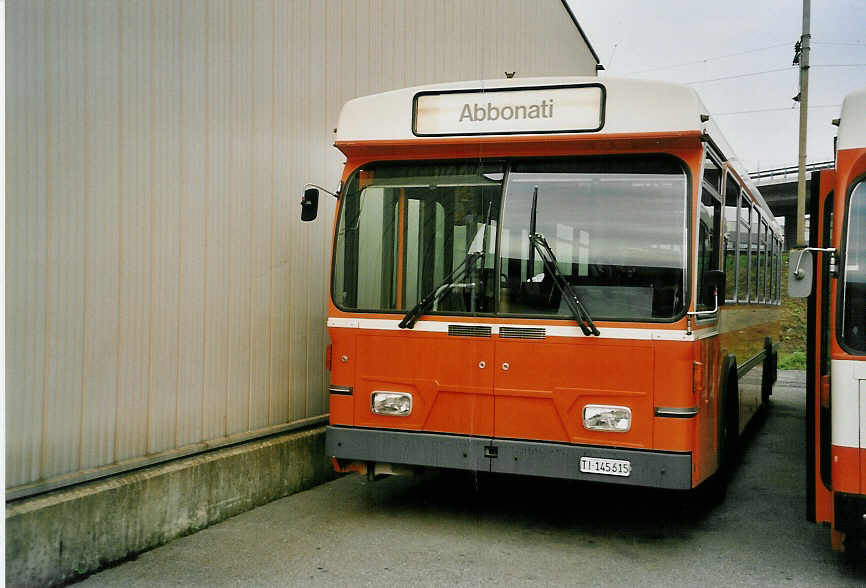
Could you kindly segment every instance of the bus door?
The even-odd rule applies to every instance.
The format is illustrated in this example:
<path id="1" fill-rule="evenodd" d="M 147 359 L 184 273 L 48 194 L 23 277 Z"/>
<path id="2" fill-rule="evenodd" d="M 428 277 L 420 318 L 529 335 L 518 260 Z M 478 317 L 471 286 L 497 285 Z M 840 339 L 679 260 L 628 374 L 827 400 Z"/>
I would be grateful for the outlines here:
<path id="1" fill-rule="evenodd" d="M 807 436 L 808 442 L 807 467 L 807 519 L 818 522 L 828 522 L 832 521 L 831 464 L 830 362 L 829 327 L 830 293 L 829 257 L 825 252 L 816 252 L 812 292 L 807 301 Z M 810 218 L 817 220 L 810 224 L 810 235 L 809 242 L 813 247 L 832 248 L 832 238 L 835 170 L 824 170 L 812 174 L 810 200 Z"/>
<path id="2" fill-rule="evenodd" d="M 650 329 L 616 327 L 617 322 L 661 322 L 683 312 L 686 181 L 681 165 L 667 157 L 648 156 L 625 158 L 610 157 L 515 162 L 508 175 L 500 240 L 500 268 L 499 309 L 502 322 L 495 339 L 494 408 L 494 435 L 498 439 L 520 439 L 639 448 L 652 448 L 654 349 Z M 517 454 L 491 461 L 493 470 L 507 472 L 521 459 L 531 459 L 530 455 Z M 590 316 L 579 317 L 566 297 L 575 295 Z M 595 410 L 620 406 L 619 418 L 599 417 Z M 591 322 L 612 321 L 601 327 L 593 334 Z"/>

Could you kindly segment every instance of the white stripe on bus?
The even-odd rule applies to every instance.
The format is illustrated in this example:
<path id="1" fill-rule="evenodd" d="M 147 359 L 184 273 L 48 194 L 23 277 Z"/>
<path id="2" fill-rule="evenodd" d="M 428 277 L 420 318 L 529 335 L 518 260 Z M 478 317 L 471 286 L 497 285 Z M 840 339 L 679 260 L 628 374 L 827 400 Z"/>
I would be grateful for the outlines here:
<path id="1" fill-rule="evenodd" d="M 718 334 L 718 327 L 705 328 L 690 334 L 682 330 L 599 327 L 600 334 L 599 339 L 659 340 L 666 341 L 695 341 Z M 501 327 L 524 328 L 544 328 L 547 336 L 568 337 L 585 337 L 577 326 L 526 324 L 501 324 L 434 321 L 418 321 L 414 327 L 414 331 L 447 333 L 449 324 L 456 324 L 462 326 L 490 326 L 493 334 L 498 334 Z M 386 319 L 329 317 L 326 324 L 330 328 L 356 328 L 370 330 L 399 330 L 399 319 Z"/>
<path id="2" fill-rule="evenodd" d="M 842 360 L 832 360 L 831 365 L 831 430 L 832 444 L 843 447 L 858 448 L 866 446 L 866 362 L 862 361 Z"/>

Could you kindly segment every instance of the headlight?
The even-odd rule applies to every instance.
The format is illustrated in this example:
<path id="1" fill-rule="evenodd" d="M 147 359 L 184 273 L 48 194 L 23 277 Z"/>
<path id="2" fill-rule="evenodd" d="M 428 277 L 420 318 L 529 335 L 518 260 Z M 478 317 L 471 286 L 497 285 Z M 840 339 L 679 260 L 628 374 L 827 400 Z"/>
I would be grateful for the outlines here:
<path id="1" fill-rule="evenodd" d="M 594 430 L 618 432 L 629 432 L 631 425 L 631 411 L 629 407 L 598 405 L 586 405 L 583 410 L 583 424 L 586 429 L 590 430 Z"/>
<path id="2" fill-rule="evenodd" d="M 407 416 L 411 413 L 412 407 L 412 397 L 410 393 L 386 392 L 375 391 L 372 395 L 371 402 L 371 409 L 374 414 L 393 416 Z"/>

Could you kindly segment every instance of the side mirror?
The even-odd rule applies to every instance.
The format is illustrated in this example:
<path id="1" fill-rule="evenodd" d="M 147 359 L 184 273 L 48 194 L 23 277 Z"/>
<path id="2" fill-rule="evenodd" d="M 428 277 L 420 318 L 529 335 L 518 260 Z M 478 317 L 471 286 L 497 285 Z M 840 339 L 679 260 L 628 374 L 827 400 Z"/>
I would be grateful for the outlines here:
<path id="1" fill-rule="evenodd" d="M 712 302 L 715 296 L 717 296 L 717 302 L 718 306 L 724 305 L 725 297 L 726 276 L 724 272 L 720 270 L 712 270 L 704 273 L 702 278 L 703 296 L 703 300 Z"/>
<path id="2" fill-rule="evenodd" d="M 813 258 L 812 253 L 809 249 L 805 249 L 798 252 L 791 252 L 788 268 L 788 295 L 792 298 L 803 298 L 807 297 L 811 294 L 813 278 Z"/>
<path id="3" fill-rule="evenodd" d="M 319 194 L 319 190 L 313 186 L 305 189 L 301 202 L 301 220 L 305 222 L 313 221 L 317 216 Z"/>

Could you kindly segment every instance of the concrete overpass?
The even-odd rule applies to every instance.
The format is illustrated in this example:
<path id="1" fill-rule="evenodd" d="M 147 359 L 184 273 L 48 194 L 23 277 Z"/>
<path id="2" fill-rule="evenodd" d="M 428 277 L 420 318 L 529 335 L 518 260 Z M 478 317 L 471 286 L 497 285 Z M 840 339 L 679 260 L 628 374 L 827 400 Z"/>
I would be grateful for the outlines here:
<path id="1" fill-rule="evenodd" d="M 796 226 L 797 192 L 798 166 L 790 166 L 749 173 L 750 177 L 755 181 L 767 203 L 776 217 L 785 217 L 785 248 L 790 249 L 796 242 L 795 236 Z M 810 187 L 811 172 L 834 167 L 834 161 L 826 161 L 807 164 L 806 208 L 807 214 L 809 209 Z"/>

